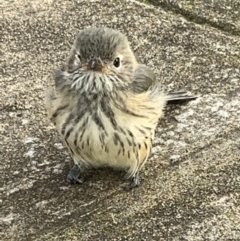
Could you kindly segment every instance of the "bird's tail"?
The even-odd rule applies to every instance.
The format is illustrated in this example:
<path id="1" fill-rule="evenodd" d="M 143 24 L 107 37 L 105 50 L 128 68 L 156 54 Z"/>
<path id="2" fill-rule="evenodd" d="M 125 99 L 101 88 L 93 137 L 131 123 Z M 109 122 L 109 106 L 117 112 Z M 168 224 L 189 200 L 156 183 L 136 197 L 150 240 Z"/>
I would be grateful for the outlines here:
<path id="1" fill-rule="evenodd" d="M 189 93 L 185 91 L 178 91 L 176 92 L 171 92 L 167 93 L 166 100 L 167 98 L 167 103 L 183 102 L 188 101 L 194 100 L 198 97 L 194 95 L 192 95 Z"/>

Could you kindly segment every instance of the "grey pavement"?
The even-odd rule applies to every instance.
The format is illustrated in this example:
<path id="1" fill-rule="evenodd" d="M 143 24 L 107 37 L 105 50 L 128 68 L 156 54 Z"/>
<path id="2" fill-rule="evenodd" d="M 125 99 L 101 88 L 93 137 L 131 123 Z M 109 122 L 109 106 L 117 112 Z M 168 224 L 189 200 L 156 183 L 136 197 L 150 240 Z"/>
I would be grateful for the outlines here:
<path id="1" fill-rule="evenodd" d="M 168 11 L 173 13 L 182 15 L 182 16 L 190 21 L 201 24 L 206 24 L 213 27 L 221 30 L 225 32 L 229 32 L 231 34 L 240 36 L 240 4 L 239 0 L 203 0 L 205 1 L 199 0 L 142 0 L 143 2 L 147 2 L 160 7 Z"/>
<path id="2" fill-rule="evenodd" d="M 204 240 L 240 240 L 240 46 L 239 22 L 240 8 L 238 1 L 163 1 L 118 1 L 94 0 L 90 1 L 16 0 L 5 0 L 0 2 L 0 170 L 0 236 L 2 240 L 170 240 L 178 241 L 187 240 L 199 241 Z M 52 82 L 52 71 L 64 61 L 74 39 L 80 29 L 93 25 L 111 27 L 119 30 L 127 35 L 132 47 L 144 62 L 152 68 L 167 91 L 184 89 L 199 96 L 198 99 L 187 104 L 167 107 L 165 117 L 159 122 L 154 143 L 153 153 L 141 173 L 142 181 L 141 186 L 129 192 L 123 190 L 122 172 L 105 169 L 89 171 L 84 184 L 72 186 L 67 183 L 66 176 L 72 164 L 72 161 L 53 127 L 48 121 L 44 105 L 44 91 Z"/>

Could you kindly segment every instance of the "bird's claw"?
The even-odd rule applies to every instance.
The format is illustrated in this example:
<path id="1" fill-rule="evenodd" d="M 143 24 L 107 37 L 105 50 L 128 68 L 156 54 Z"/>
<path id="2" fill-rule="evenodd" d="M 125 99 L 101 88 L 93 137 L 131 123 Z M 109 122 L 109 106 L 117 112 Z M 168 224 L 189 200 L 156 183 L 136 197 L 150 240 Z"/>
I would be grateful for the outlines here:
<path id="1" fill-rule="evenodd" d="M 133 177 L 131 182 L 130 185 L 126 186 L 126 190 L 128 191 L 134 188 L 139 186 L 140 184 L 140 177 L 138 171 Z"/>
<path id="2" fill-rule="evenodd" d="M 81 173 L 81 170 L 78 165 L 75 164 L 71 169 L 68 174 L 67 177 L 67 181 L 71 184 L 77 184 L 75 183 L 82 184 L 83 182 L 83 178 L 81 177 L 80 179 L 79 177 Z"/>

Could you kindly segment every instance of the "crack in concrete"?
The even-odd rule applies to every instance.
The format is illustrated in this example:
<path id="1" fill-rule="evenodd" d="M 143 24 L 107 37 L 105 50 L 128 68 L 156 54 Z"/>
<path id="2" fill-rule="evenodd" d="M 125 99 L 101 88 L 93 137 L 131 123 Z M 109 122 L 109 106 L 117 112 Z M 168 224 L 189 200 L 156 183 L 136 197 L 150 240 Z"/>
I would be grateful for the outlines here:
<path id="1" fill-rule="evenodd" d="M 202 16 L 197 15 L 188 10 L 181 8 L 178 6 L 172 3 L 163 2 L 159 2 L 159 0 L 138 0 L 141 2 L 155 6 L 160 7 L 164 10 L 167 11 L 177 14 L 179 14 L 187 20 L 191 22 L 193 22 L 197 24 L 205 24 L 210 26 L 221 31 L 229 34 L 235 36 L 240 36 L 240 30 L 236 28 L 233 24 L 225 22 L 220 21 L 216 22 L 206 18 Z"/>

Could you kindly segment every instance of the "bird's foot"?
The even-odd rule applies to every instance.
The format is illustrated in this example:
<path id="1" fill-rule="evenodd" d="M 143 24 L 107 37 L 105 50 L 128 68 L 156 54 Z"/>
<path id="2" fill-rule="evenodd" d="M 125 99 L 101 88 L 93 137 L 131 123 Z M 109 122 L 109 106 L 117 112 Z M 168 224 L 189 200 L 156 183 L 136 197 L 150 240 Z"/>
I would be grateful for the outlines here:
<path id="1" fill-rule="evenodd" d="M 83 182 L 83 177 L 80 177 L 80 175 L 82 172 L 80 168 L 76 163 L 71 169 L 69 172 L 69 174 L 67 176 L 67 181 L 71 184 L 77 184 L 75 183 L 82 184 Z"/>
<path id="2" fill-rule="evenodd" d="M 139 172 L 137 172 L 132 178 L 130 185 L 127 185 L 126 188 L 127 192 L 128 191 L 134 188 L 139 186 L 140 184 L 140 179 Z"/>

